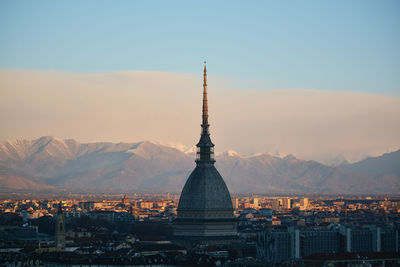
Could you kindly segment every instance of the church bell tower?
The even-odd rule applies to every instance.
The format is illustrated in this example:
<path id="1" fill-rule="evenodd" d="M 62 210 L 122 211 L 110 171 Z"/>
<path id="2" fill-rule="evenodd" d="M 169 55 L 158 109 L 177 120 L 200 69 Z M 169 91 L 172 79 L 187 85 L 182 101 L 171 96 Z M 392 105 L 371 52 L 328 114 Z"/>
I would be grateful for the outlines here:
<path id="1" fill-rule="evenodd" d="M 61 204 L 60 202 L 56 217 L 55 230 L 55 234 L 56 248 L 63 250 L 64 250 L 66 245 L 65 236 L 65 216 L 62 210 Z"/>

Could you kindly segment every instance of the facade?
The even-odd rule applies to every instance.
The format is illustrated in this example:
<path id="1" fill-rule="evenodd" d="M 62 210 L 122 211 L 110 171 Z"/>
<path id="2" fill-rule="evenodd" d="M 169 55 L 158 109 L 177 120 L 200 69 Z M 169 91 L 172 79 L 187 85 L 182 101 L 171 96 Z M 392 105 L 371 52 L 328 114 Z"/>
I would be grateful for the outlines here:
<path id="1" fill-rule="evenodd" d="M 290 209 L 291 207 L 291 198 L 284 198 L 282 201 L 282 205 L 284 209 Z"/>
<path id="2" fill-rule="evenodd" d="M 367 252 L 376 250 L 376 231 L 370 231 L 372 230 L 366 228 L 360 229 L 353 229 L 347 228 L 351 231 L 348 232 L 350 236 L 350 244 L 346 247 L 349 253 L 350 252 Z"/>
<path id="3" fill-rule="evenodd" d="M 263 234 L 258 233 L 257 240 L 257 258 L 265 258 L 270 260 L 274 262 L 284 261 L 290 259 L 295 259 L 294 237 L 292 232 L 275 231 L 277 232 L 263 232 Z"/>
<path id="4" fill-rule="evenodd" d="M 177 217 L 174 223 L 174 236 L 177 243 L 182 245 L 191 246 L 197 244 L 220 244 L 230 242 L 237 237 L 236 222 L 233 213 L 233 208 L 230 194 L 226 185 L 223 179 L 215 167 L 214 150 L 214 145 L 210 138 L 208 119 L 207 80 L 206 65 L 204 71 L 203 98 L 202 121 L 201 128 L 202 128 L 200 140 L 197 145 L 196 166 L 187 180 L 181 194 L 177 211 Z"/>
<path id="5" fill-rule="evenodd" d="M 232 204 L 234 209 L 238 209 L 239 207 L 239 199 L 236 197 L 232 199 Z"/>
<path id="6" fill-rule="evenodd" d="M 371 225 L 367 227 L 342 227 L 341 232 L 345 237 L 345 252 L 368 252 L 372 251 L 379 252 L 399 252 L 399 247 L 398 243 L 399 239 L 399 234 L 397 229 L 392 227 L 382 227 L 374 225 Z"/>
<path id="7" fill-rule="evenodd" d="M 65 217 L 60 204 L 59 208 L 57 212 L 56 218 L 55 229 L 55 234 L 56 248 L 63 249 L 65 249 L 66 244 L 65 237 Z"/>
<path id="8" fill-rule="evenodd" d="M 339 228 L 331 229 L 298 229 L 291 227 L 283 230 L 269 231 L 262 231 L 257 234 L 257 258 L 265 258 L 275 262 L 291 260 L 297 260 L 315 254 L 327 254 L 346 253 L 381 252 L 399 252 L 398 241 L 399 235 L 397 229 L 388 227 L 383 228 L 372 225 L 368 227 L 356 227 L 352 226 L 348 227 L 344 226 Z"/>
<path id="9" fill-rule="evenodd" d="M 308 198 L 302 198 L 300 201 L 300 209 L 303 210 L 303 209 L 307 209 L 308 205 L 309 205 L 309 201 Z"/>
<path id="10" fill-rule="evenodd" d="M 253 199 L 253 207 L 251 207 L 255 209 L 259 208 L 259 198 L 255 197 Z"/>
<path id="11" fill-rule="evenodd" d="M 299 234 L 299 239 L 300 255 L 305 256 L 314 254 L 319 253 L 336 253 L 340 252 L 340 235 L 338 231 L 334 230 L 310 230 L 308 231 L 301 231 Z"/>
<path id="12" fill-rule="evenodd" d="M 382 229 L 381 234 L 381 250 L 384 252 L 392 252 L 394 251 L 399 252 L 399 237 L 398 230 L 396 229 L 391 229 L 387 228 L 389 229 Z"/>
<path id="13" fill-rule="evenodd" d="M 282 203 L 281 199 L 274 199 L 272 203 L 272 209 L 275 210 L 280 210 L 281 208 L 281 201 Z"/>

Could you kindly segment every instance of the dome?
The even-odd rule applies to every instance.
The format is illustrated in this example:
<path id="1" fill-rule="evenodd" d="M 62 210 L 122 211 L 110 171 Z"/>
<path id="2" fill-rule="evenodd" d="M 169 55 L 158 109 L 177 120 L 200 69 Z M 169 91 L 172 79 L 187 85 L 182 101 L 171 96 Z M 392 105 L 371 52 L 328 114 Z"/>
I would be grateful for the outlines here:
<path id="1" fill-rule="evenodd" d="M 189 177 L 182 191 L 178 207 L 178 213 L 182 211 L 200 211 L 204 212 L 211 211 L 229 211 L 231 215 L 233 212 L 233 208 L 229 191 L 223 179 L 213 164 L 198 164 Z"/>

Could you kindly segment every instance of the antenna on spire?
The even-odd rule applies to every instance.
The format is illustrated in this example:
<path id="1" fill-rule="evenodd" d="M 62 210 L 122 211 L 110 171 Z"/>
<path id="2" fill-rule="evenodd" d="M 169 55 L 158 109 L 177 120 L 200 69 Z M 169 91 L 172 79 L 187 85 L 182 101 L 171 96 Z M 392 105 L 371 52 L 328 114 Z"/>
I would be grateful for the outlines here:
<path id="1" fill-rule="evenodd" d="M 210 134 L 208 132 L 208 126 L 209 128 L 208 121 L 208 109 L 207 90 L 207 74 L 206 65 L 204 65 L 203 88 L 203 100 L 202 121 L 202 132 L 206 134 Z M 206 61 L 204 61 L 204 64 L 206 64 Z"/>

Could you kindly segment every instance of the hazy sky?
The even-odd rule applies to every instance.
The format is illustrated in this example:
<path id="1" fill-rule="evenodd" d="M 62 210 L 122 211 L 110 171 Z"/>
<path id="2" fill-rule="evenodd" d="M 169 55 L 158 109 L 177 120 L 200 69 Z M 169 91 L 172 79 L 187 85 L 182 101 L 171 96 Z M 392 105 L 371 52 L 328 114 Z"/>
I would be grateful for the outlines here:
<path id="1" fill-rule="evenodd" d="M 1 139 L 28 138 L 36 138 L 43 135 L 52 135 L 64 138 L 72 138 L 86 142 L 95 141 L 134 142 L 144 140 L 156 141 L 166 144 L 184 144 L 189 148 L 197 143 L 200 135 L 202 87 L 202 75 L 187 75 L 158 72 L 116 72 L 104 74 L 73 73 L 41 71 L 10 71 L 0 71 L 0 82 L 3 87 L 0 100 L 0 111 Z M 338 157 L 345 157 L 350 160 L 357 160 L 368 155 L 376 155 L 400 148 L 399 143 L 400 122 L 399 124 L 400 98 L 366 93 L 338 91 L 330 91 L 299 89 L 259 90 L 242 90 L 232 89 L 228 81 L 214 76 L 209 76 L 209 107 L 212 138 L 216 145 L 216 151 L 235 150 L 243 154 L 250 154 L 259 152 L 275 154 L 279 152 L 284 154 L 295 153 L 301 158 L 312 159 L 328 162 Z"/>
<path id="2" fill-rule="evenodd" d="M 295 153 L 303 157 L 323 160 L 343 156 L 354 159 L 394 150 L 400 146 L 400 1 L 128 1 L 2 1 L 0 6 L 0 139 L 31 138 L 46 135 L 75 138 L 81 141 L 136 141 L 144 139 L 183 144 L 190 146 L 196 142 L 199 135 L 202 61 L 207 59 L 210 77 L 210 119 L 217 150 L 234 149 L 244 153 L 269 152 Z"/>

